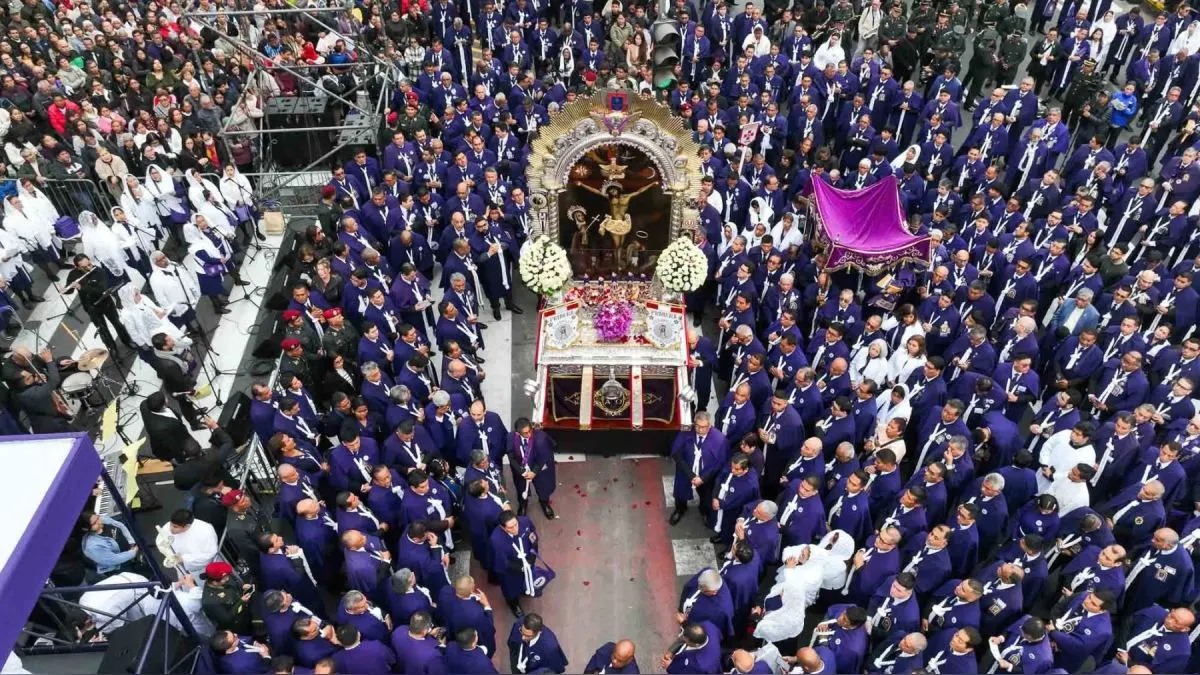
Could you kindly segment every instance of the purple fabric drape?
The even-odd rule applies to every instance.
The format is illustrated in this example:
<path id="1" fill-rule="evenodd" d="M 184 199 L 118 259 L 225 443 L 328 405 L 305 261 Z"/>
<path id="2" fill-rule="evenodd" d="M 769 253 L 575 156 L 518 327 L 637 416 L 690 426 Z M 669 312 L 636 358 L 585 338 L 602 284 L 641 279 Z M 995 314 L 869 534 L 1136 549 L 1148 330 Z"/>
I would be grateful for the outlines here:
<path id="1" fill-rule="evenodd" d="M 874 273 L 906 261 L 928 266 L 931 256 L 930 236 L 926 235 L 911 235 L 905 227 L 896 178 L 890 176 L 862 190 L 847 191 L 832 187 L 822 180 L 812 181 L 814 199 L 819 222 L 817 235 L 828 242 L 829 257 L 825 270 L 833 271 L 848 267 L 867 269 Z"/>

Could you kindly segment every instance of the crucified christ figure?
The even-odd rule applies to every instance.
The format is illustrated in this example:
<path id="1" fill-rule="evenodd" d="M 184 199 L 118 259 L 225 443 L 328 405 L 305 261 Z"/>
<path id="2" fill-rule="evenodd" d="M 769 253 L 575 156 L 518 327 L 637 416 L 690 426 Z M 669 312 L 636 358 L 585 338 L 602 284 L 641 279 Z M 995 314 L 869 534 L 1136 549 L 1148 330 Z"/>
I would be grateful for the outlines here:
<path id="1" fill-rule="evenodd" d="M 607 232 L 613 239 L 618 258 L 622 258 L 623 242 L 632 229 L 632 222 L 628 211 L 632 199 L 645 192 L 656 184 L 650 183 L 628 194 L 623 194 L 621 188 L 616 185 L 610 185 L 602 190 L 594 188 L 579 181 L 574 183 L 583 189 L 607 199 L 609 203 L 609 214 L 599 226 L 599 231 L 602 235 Z M 619 265 L 624 261 L 618 260 Z"/>

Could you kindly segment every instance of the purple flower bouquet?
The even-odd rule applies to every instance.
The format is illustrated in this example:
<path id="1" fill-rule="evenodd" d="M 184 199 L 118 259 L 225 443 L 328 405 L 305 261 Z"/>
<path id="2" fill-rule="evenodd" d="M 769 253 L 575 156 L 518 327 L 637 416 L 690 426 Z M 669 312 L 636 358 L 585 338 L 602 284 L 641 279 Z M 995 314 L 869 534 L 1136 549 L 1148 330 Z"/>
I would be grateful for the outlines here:
<path id="1" fill-rule="evenodd" d="M 600 305 L 594 316 L 593 323 L 598 339 L 603 342 L 619 342 L 628 338 L 633 321 L 633 307 L 631 303 L 625 302 L 611 302 Z"/>

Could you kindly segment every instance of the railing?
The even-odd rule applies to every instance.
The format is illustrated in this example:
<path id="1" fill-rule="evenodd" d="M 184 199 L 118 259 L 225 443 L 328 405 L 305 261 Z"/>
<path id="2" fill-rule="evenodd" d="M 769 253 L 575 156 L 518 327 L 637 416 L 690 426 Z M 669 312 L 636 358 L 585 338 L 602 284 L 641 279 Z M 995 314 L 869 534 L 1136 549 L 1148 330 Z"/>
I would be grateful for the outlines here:
<path id="1" fill-rule="evenodd" d="M 47 196 L 60 214 L 76 217 L 83 211 L 90 211 L 106 221 L 110 218 L 110 212 L 112 208 L 119 205 L 119 200 L 105 187 L 90 179 L 46 179 L 44 183 L 36 184 Z"/>

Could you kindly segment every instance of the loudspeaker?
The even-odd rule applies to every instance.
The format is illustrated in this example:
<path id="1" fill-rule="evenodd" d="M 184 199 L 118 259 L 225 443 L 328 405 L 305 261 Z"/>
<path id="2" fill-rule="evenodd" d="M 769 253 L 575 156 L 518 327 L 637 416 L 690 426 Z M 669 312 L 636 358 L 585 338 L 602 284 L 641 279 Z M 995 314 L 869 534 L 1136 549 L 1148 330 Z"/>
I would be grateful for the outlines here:
<path id="1" fill-rule="evenodd" d="M 238 391 L 232 394 L 223 408 L 220 423 L 221 427 L 229 433 L 235 447 L 242 445 L 250 439 L 251 429 L 250 411 L 251 401 L 247 393 Z"/>
<path id="2" fill-rule="evenodd" d="M 273 321 L 271 332 L 269 334 L 263 335 L 258 344 L 252 352 L 253 357 L 261 359 L 269 359 L 274 360 L 279 358 L 282 353 L 281 343 L 283 332 L 281 322 L 277 319 Z"/>
<path id="3" fill-rule="evenodd" d="M 147 616 L 108 633 L 108 647 L 101 662 L 98 673 L 135 673 L 142 650 L 156 617 Z M 170 625 L 165 623 L 158 628 L 153 644 L 149 649 L 141 673 L 191 673 L 191 659 L 186 659 L 184 663 L 178 663 L 195 645 L 181 632 Z"/>

